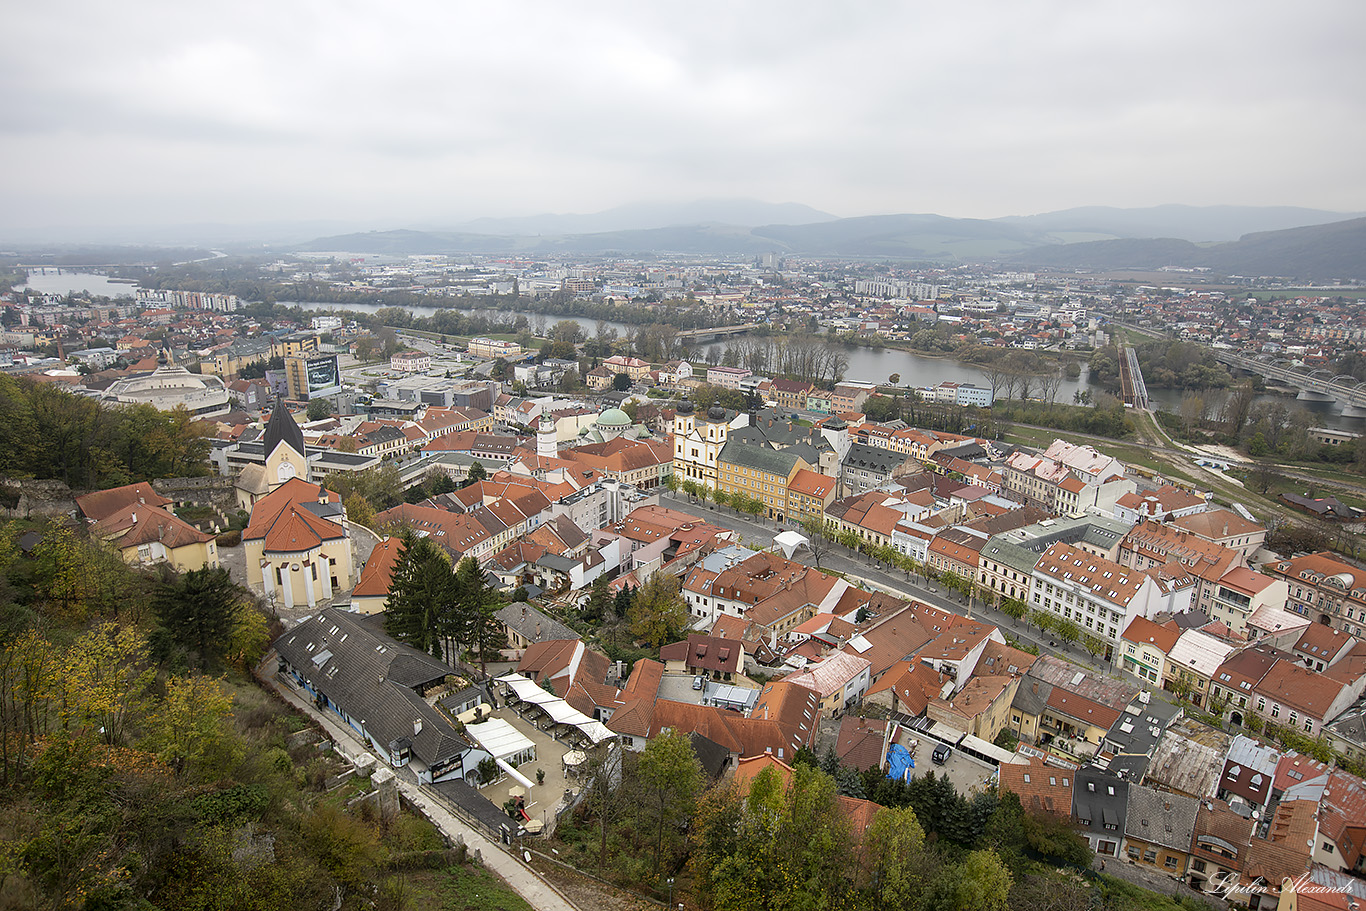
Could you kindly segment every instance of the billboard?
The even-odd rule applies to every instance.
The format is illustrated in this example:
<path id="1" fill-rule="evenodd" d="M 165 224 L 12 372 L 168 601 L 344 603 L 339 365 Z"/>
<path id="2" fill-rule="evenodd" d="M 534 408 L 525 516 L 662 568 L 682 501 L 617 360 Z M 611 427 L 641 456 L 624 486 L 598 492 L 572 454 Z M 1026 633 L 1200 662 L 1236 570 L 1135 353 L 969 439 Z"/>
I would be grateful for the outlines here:
<path id="1" fill-rule="evenodd" d="M 310 399 L 334 395 L 341 391 L 341 380 L 337 356 L 333 354 L 317 355 L 306 358 L 304 362 L 306 381 L 305 397 Z"/>

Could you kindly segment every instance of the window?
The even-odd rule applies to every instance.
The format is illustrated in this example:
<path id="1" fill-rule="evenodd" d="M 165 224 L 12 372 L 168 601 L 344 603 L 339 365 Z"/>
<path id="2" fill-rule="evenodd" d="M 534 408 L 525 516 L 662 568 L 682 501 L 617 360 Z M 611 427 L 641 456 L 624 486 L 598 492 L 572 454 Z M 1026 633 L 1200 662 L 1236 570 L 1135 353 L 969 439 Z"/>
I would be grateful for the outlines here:
<path id="1" fill-rule="evenodd" d="M 1143 851 L 1143 860 L 1148 863 L 1156 863 L 1156 849 L 1148 848 Z"/>
<path id="2" fill-rule="evenodd" d="M 1166 855 L 1164 859 L 1163 863 L 1166 868 L 1173 869 L 1177 867 L 1178 860 L 1176 856 Z"/>

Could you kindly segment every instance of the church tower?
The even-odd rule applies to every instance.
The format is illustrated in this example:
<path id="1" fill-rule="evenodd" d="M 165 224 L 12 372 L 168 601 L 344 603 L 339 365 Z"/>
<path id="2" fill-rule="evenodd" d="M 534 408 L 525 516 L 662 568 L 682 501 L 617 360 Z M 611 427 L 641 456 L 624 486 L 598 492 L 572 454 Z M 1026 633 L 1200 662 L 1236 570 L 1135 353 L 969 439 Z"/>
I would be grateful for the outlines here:
<path id="1" fill-rule="evenodd" d="M 542 415 L 539 420 L 536 438 L 537 442 L 537 456 L 545 458 L 557 458 L 558 448 L 556 425 L 555 420 L 548 415 Z"/>
<path id="2" fill-rule="evenodd" d="M 295 476 L 308 481 L 308 470 L 304 440 L 301 428 L 291 416 L 281 397 L 277 399 L 263 435 L 265 459 L 265 479 L 271 491 Z"/>

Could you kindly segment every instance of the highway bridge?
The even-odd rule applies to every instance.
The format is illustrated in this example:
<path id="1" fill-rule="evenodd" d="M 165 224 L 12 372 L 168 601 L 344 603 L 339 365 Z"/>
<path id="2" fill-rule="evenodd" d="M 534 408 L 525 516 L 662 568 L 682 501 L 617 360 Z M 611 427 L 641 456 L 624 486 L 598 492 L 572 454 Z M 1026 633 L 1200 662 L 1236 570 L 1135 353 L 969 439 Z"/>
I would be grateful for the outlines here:
<path id="1" fill-rule="evenodd" d="M 718 327 L 707 327 L 681 331 L 678 335 L 679 340 L 686 340 L 696 343 L 704 343 L 716 341 L 725 338 L 744 334 L 764 324 L 760 323 L 747 324 Z"/>
<path id="2" fill-rule="evenodd" d="M 1339 375 L 1326 368 L 1309 370 L 1281 365 L 1268 355 L 1248 357 L 1225 350 L 1215 350 L 1216 359 L 1228 366 L 1259 375 L 1300 389 L 1299 399 L 1321 401 L 1336 400 L 1348 408 L 1362 409 L 1360 413 L 1366 413 L 1366 384 L 1350 375 Z"/>

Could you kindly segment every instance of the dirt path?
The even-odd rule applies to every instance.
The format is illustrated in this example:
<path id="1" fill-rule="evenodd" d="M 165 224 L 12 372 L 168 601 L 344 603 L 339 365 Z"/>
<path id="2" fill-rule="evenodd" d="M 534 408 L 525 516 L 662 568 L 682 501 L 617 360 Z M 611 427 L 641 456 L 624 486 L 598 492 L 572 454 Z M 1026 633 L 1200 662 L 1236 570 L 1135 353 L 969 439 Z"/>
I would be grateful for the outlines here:
<path id="1" fill-rule="evenodd" d="M 659 905 L 636 896 L 589 876 L 580 873 L 559 862 L 555 862 L 540 854 L 532 853 L 530 866 L 550 882 L 577 906 L 583 909 L 601 909 L 605 911 L 658 911 Z"/>

